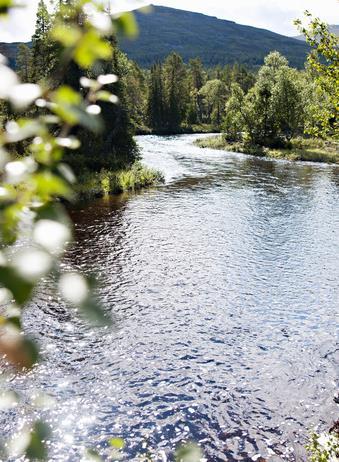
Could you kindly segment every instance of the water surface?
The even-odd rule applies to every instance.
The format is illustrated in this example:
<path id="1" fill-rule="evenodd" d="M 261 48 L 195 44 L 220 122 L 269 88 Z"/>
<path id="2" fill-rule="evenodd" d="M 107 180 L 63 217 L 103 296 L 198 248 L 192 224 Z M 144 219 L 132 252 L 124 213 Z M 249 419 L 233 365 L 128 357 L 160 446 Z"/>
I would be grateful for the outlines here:
<path id="1" fill-rule="evenodd" d="M 27 330 L 35 335 L 44 350 L 45 361 L 30 374 L 13 378 L 12 385 L 27 397 L 29 390 L 41 389 L 55 397 L 56 403 L 51 410 L 42 412 L 54 428 L 50 461 L 78 461 L 83 447 L 99 447 L 104 455 L 106 441 L 115 435 L 126 439 L 125 460 L 136 460 L 137 454 L 149 451 L 156 460 L 165 460 L 180 440 L 200 441 L 208 461 L 244 461 L 265 459 L 276 462 L 306 460 L 303 448 L 309 430 L 318 425 L 320 430 L 327 429 L 337 416 L 334 398 L 336 391 L 336 316 L 338 305 L 339 167 L 318 164 L 279 162 L 194 147 L 191 143 L 197 136 L 185 135 L 176 137 L 138 137 L 138 143 L 143 149 L 144 162 L 163 171 L 166 178 L 165 185 L 139 194 L 94 201 L 71 213 L 76 223 L 77 244 L 67 255 L 64 267 L 99 273 L 103 284 L 100 294 L 106 310 L 115 316 L 115 330 L 92 329 L 78 320 L 48 288 L 47 281 L 24 317 Z M 3 415 L 0 423 L 4 434 L 32 417 L 28 397 L 25 406 Z"/>

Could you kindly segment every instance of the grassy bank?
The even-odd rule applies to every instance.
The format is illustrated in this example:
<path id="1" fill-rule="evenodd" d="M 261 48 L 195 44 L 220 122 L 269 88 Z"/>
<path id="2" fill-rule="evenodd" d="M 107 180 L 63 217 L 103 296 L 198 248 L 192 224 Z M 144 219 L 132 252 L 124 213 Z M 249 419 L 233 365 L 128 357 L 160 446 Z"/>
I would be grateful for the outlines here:
<path id="1" fill-rule="evenodd" d="M 318 139 L 310 139 L 296 138 L 291 141 L 289 148 L 279 149 L 268 148 L 256 145 L 252 145 L 241 142 L 228 142 L 223 135 L 220 135 L 198 140 L 194 143 L 201 148 L 208 148 L 236 152 L 264 157 L 262 156 L 278 159 L 284 159 L 294 161 L 307 161 L 331 163 L 339 164 L 339 143 Z"/>
<path id="2" fill-rule="evenodd" d="M 197 124 L 195 125 L 183 125 L 179 128 L 175 130 L 163 129 L 159 130 L 151 129 L 147 127 L 139 127 L 135 130 L 137 135 L 164 135 L 162 136 L 171 135 L 192 134 L 207 133 L 205 134 L 212 133 L 219 133 L 221 129 L 209 124 Z"/>
<path id="3" fill-rule="evenodd" d="M 78 194 L 81 198 L 85 198 L 105 196 L 112 194 L 117 194 L 129 191 L 135 191 L 161 183 L 164 179 L 162 174 L 158 171 L 144 166 L 140 162 L 136 162 L 130 169 L 115 171 L 102 170 L 101 172 L 84 172 L 78 175 L 78 182 L 75 189 Z"/>

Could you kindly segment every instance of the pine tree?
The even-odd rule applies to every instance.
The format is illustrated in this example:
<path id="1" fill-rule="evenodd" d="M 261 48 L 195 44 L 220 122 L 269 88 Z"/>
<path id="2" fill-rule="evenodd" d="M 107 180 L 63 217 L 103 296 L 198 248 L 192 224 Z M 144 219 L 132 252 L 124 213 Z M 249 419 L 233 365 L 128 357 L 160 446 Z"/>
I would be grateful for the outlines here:
<path id="1" fill-rule="evenodd" d="M 200 93 L 201 88 L 203 87 L 206 81 L 206 71 L 205 73 L 200 57 L 195 59 L 191 59 L 189 63 L 188 74 L 188 81 L 190 92 L 190 101 L 187 118 L 189 123 L 201 123 L 203 120 L 203 99 Z"/>
<path id="2" fill-rule="evenodd" d="M 17 57 L 16 62 L 17 67 L 19 76 L 23 82 L 29 82 L 31 78 L 32 74 L 32 54 L 31 50 L 26 44 L 22 43 L 21 43 L 19 45 Z"/>
<path id="3" fill-rule="evenodd" d="M 162 64 L 156 64 L 152 66 L 149 86 L 148 99 L 147 106 L 148 122 L 151 128 L 158 130 L 163 130 L 165 127 L 164 109 L 165 111 L 164 102 L 163 75 Z"/>
<path id="4" fill-rule="evenodd" d="M 70 158 L 70 162 L 73 166 L 80 165 L 85 168 L 98 171 L 103 168 L 108 169 L 120 169 L 130 166 L 138 157 L 138 150 L 135 142 L 133 138 L 133 128 L 128 110 L 126 85 L 123 78 L 128 71 L 128 59 L 118 48 L 116 40 L 110 40 L 113 51 L 111 62 L 98 62 L 89 73 L 89 77 L 96 78 L 101 74 L 116 74 L 119 78 L 118 82 L 105 87 L 105 89 L 117 96 L 119 100 L 119 104 L 113 104 L 109 102 L 100 102 L 96 103 L 101 107 L 101 115 L 104 124 L 104 128 L 103 132 L 95 136 L 88 136 L 88 131 L 82 130 L 76 134 L 81 140 L 82 146 L 77 154 L 77 158 Z M 75 82 L 75 77 L 78 71 L 74 68 L 70 70 L 67 80 Z"/>
<path id="5" fill-rule="evenodd" d="M 46 6 L 44 0 L 40 0 L 38 6 L 36 21 L 35 31 L 32 37 L 32 80 L 36 82 L 48 76 L 50 72 L 52 60 L 51 59 L 51 50 L 50 45 L 51 43 L 48 36 L 51 28 L 51 18 Z"/>
<path id="6" fill-rule="evenodd" d="M 181 56 L 176 53 L 172 53 L 167 58 L 164 65 L 164 76 L 166 100 L 166 117 L 167 127 L 169 131 L 177 131 L 180 127 L 185 117 L 188 99 L 188 91 L 186 79 L 186 70 Z"/>

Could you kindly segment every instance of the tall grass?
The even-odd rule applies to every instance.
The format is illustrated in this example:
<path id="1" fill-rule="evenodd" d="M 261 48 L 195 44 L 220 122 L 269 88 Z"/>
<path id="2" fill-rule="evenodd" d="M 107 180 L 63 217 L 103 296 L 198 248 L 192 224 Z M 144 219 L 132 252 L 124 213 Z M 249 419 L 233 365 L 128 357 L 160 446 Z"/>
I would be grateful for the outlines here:
<path id="1" fill-rule="evenodd" d="M 76 188 L 79 195 L 83 197 L 100 196 L 106 196 L 112 194 L 116 194 L 129 191 L 135 191 L 161 183 L 164 179 L 162 173 L 156 170 L 149 168 L 138 162 L 136 162 L 128 169 L 116 171 L 103 170 L 99 173 L 86 171 L 81 173 L 79 176 L 79 181 Z"/>

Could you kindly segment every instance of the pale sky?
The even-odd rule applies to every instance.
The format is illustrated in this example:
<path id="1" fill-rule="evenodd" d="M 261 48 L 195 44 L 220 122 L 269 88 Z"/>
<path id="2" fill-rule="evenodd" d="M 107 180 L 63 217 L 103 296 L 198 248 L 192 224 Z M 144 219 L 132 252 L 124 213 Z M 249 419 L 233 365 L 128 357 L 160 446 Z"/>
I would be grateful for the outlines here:
<path id="1" fill-rule="evenodd" d="M 292 20 L 301 16 L 306 9 L 331 24 L 339 24 L 339 0 L 163 0 L 159 1 L 153 0 L 152 4 L 168 6 L 191 11 L 201 12 L 208 15 L 230 20 L 239 23 L 267 29 L 286 35 L 292 36 L 297 34 Z M 6 21 L 0 21 L 0 41 L 28 41 L 33 33 L 37 0 L 23 0 L 19 3 L 25 4 L 26 8 L 20 8 Z M 129 9 L 137 5 L 147 4 L 147 1 L 139 0 L 112 0 L 112 5 L 119 9 Z"/>

